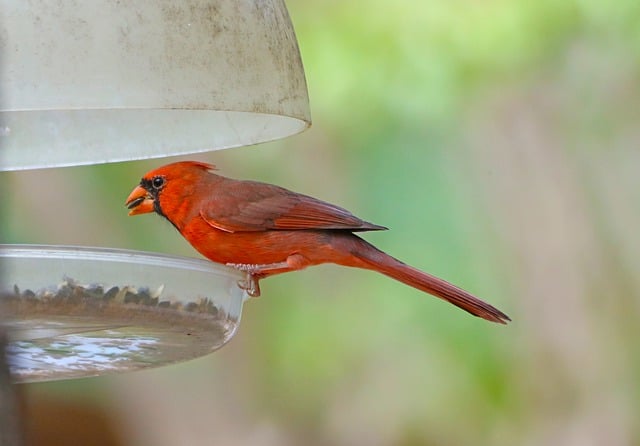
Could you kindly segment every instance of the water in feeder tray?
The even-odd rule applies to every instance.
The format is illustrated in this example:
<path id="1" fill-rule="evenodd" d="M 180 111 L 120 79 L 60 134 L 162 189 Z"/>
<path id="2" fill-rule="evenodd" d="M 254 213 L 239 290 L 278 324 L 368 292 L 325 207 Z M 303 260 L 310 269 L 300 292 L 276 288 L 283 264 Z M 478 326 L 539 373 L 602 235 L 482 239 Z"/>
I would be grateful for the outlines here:
<path id="1" fill-rule="evenodd" d="M 142 369 L 186 360 L 208 354 L 225 344 L 234 334 L 239 323 L 244 295 L 236 283 L 243 277 L 237 272 L 206 261 L 119 250 L 66 247 L 0 245 L 0 267 L 2 271 L 0 290 L 0 326 L 9 337 L 8 356 L 12 377 L 17 383 L 91 376 Z"/>

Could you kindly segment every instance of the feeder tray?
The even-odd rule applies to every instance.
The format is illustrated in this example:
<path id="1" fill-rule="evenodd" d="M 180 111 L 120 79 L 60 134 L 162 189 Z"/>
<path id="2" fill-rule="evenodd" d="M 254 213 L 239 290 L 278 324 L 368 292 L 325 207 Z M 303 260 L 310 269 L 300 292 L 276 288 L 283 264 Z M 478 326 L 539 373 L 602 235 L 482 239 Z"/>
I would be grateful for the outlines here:
<path id="1" fill-rule="evenodd" d="M 9 342 L 7 349 L 9 366 L 14 382 L 27 382 L 84 377 L 149 368 L 199 357 L 220 348 L 234 335 L 239 323 L 245 294 L 238 284 L 245 276 L 238 271 L 203 260 L 124 250 L 61 246 L 0 245 L 0 262 L 4 279 L 0 285 L 0 326 L 8 336 Z"/>

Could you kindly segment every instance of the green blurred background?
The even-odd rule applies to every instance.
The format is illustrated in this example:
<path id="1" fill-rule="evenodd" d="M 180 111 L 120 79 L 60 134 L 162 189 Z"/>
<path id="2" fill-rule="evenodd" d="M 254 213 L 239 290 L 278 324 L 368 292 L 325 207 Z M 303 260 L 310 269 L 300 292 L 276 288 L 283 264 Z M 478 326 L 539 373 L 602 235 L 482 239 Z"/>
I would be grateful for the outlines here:
<path id="1" fill-rule="evenodd" d="M 20 386 L 33 444 L 72 444 L 46 429 L 52 422 L 60 433 L 65 422 L 74 440 L 95 437 L 91 444 L 184 445 L 535 445 L 640 445 L 640 274 L 640 105 L 640 1 L 566 1 L 323 1 L 288 0 L 306 69 L 314 124 L 311 130 L 285 141 L 192 157 L 215 163 L 225 175 L 271 182 L 344 206 L 363 218 L 392 228 L 388 232 L 366 234 L 366 239 L 406 262 L 454 282 L 498 306 L 514 319 L 507 327 L 488 323 L 372 272 L 324 266 L 264 281 L 262 297 L 246 303 L 240 331 L 230 344 L 209 357 L 158 370 L 76 381 Z M 197 256 L 171 225 L 154 216 L 128 217 L 123 201 L 144 172 L 164 162 L 154 161 L 4 174 L 5 201 L 4 231 L 7 241 L 111 246 Z"/>

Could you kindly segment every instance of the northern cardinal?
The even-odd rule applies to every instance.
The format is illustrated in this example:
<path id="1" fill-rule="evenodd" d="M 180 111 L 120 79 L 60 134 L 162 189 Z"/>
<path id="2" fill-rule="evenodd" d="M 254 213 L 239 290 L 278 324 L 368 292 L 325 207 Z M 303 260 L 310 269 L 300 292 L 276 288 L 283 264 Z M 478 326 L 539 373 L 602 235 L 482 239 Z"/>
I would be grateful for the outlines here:
<path id="1" fill-rule="evenodd" d="M 240 284 L 252 296 L 260 296 L 259 280 L 272 275 L 302 269 L 312 265 L 328 263 L 374 270 L 420 290 L 445 300 L 478 317 L 504 324 L 511 319 L 506 314 L 450 283 L 414 268 L 388 255 L 353 233 L 358 232 L 384 230 L 388 228 L 364 221 L 342 208 L 317 199 L 266 183 L 231 179 L 213 173 L 215 166 L 203 162 L 188 161 L 169 164 L 146 173 L 125 202 L 130 215 L 154 212 L 166 218 L 198 252 L 210 260 L 245 271 L 248 278 Z"/>

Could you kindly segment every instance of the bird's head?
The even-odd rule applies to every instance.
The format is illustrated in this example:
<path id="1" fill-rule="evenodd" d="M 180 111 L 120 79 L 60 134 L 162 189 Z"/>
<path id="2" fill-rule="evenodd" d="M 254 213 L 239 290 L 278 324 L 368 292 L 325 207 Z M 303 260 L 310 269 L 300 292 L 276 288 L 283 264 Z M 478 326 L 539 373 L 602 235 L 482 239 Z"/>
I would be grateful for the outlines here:
<path id="1" fill-rule="evenodd" d="M 129 215 L 136 215 L 146 213 L 155 212 L 167 218 L 175 224 L 169 216 L 178 206 L 183 206 L 187 202 L 186 198 L 194 194 L 197 187 L 210 171 L 216 169 L 213 165 L 201 162 L 191 161 L 185 161 L 166 165 L 146 173 L 142 178 L 139 184 L 130 194 L 124 203 L 129 210 Z"/>

